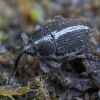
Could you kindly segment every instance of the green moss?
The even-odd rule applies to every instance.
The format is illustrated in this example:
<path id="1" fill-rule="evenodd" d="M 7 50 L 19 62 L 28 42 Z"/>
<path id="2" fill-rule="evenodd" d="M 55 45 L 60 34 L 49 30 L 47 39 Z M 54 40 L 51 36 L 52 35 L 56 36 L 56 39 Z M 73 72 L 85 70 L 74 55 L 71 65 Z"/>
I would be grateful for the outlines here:
<path id="1" fill-rule="evenodd" d="M 0 29 L 3 27 L 4 23 L 4 21 L 2 17 L 0 17 Z"/>
<path id="2" fill-rule="evenodd" d="M 5 31 L 0 31 L 0 43 L 2 43 L 6 41 L 7 39 L 7 35 L 3 32 Z"/>
<path id="3" fill-rule="evenodd" d="M 39 15 L 40 17 L 39 11 L 36 9 L 31 9 L 29 13 L 32 20 L 37 22 L 39 19 Z"/>

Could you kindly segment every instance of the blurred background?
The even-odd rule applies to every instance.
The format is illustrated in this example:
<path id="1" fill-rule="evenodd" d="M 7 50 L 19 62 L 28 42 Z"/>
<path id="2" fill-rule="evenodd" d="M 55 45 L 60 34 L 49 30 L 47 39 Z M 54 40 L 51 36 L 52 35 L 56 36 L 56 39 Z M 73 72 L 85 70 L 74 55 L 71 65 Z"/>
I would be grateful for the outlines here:
<path id="1" fill-rule="evenodd" d="M 83 21 L 91 28 L 93 35 L 91 42 L 97 49 L 91 49 L 96 55 L 100 56 L 100 48 L 99 50 L 100 44 L 100 0 L 0 0 L 0 51 L 1 53 L 6 51 L 8 50 L 12 50 L 12 52 L 16 55 L 19 53 L 22 48 L 22 44 L 21 33 L 23 32 L 30 36 L 34 33 L 34 30 L 36 25 L 40 25 L 41 26 L 50 21 L 57 15 L 60 15 L 66 18 L 77 18 Z M 28 55 L 23 55 L 23 56 L 20 61 L 20 68 L 16 74 L 15 83 L 18 82 L 22 84 L 26 85 L 28 80 L 32 77 L 38 75 L 43 74 L 39 67 L 38 59 L 30 56 Z M 9 79 L 12 76 L 15 69 L 14 64 L 15 58 L 12 53 L 8 52 L 8 53 L 0 55 L 0 69 L 1 79 L 0 81 L 1 85 L 4 85 Z M 56 70 L 52 69 L 50 70 L 54 70 L 54 71 Z"/>

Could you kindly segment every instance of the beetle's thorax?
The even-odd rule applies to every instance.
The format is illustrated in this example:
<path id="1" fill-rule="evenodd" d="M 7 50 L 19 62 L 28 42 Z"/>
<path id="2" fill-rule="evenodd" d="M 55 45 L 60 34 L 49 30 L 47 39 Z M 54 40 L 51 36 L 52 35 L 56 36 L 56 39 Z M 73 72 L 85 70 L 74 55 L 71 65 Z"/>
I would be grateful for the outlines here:
<path id="1" fill-rule="evenodd" d="M 31 39 L 32 39 L 34 47 L 36 52 L 35 51 L 35 56 L 40 57 L 45 57 L 56 53 L 56 49 L 54 40 L 51 34 L 46 28 L 43 27 L 35 31 Z"/>

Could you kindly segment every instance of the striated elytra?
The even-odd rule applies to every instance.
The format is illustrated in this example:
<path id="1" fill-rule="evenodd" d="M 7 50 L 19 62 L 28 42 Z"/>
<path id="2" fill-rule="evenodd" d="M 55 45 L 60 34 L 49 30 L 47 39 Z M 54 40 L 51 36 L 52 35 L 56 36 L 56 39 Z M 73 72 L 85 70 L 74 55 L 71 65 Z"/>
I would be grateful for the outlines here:
<path id="1" fill-rule="evenodd" d="M 33 35 L 28 39 L 27 35 L 23 33 L 22 36 L 23 42 L 24 42 L 23 46 L 23 50 L 19 53 L 16 59 L 15 64 L 16 68 L 18 65 L 18 63 L 21 57 L 24 53 L 26 53 L 30 55 L 38 57 L 40 61 L 40 67 L 45 73 L 50 71 L 46 65 L 45 61 L 46 61 L 52 66 L 56 68 L 59 68 L 60 66 L 60 64 L 51 59 L 59 59 L 66 58 L 67 60 L 71 60 L 77 58 L 84 58 L 86 57 L 84 53 L 83 52 L 87 47 L 89 43 L 89 41 L 91 37 L 91 31 L 89 27 L 79 20 L 77 19 L 69 19 L 67 20 L 60 16 L 55 16 L 53 20 L 52 21 L 47 23 L 41 27 L 39 26 L 37 26 L 35 30 Z"/>

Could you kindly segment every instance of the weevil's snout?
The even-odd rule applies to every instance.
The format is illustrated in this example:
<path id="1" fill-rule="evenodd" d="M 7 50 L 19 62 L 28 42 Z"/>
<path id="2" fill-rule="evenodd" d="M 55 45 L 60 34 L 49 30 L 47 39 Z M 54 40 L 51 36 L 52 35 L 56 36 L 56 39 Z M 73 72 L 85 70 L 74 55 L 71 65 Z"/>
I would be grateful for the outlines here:
<path id="1" fill-rule="evenodd" d="M 15 61 L 15 67 L 17 67 L 20 59 L 21 57 L 24 53 L 23 49 L 18 55 Z"/>

